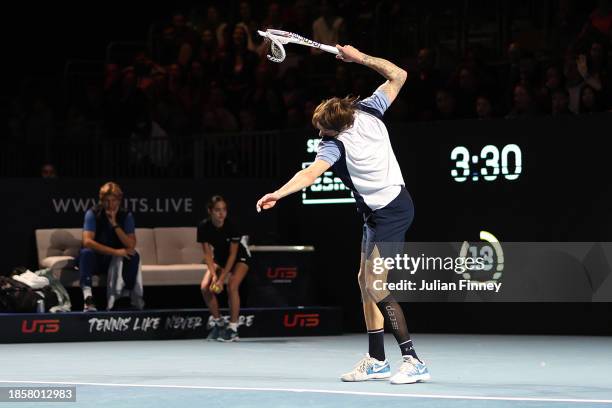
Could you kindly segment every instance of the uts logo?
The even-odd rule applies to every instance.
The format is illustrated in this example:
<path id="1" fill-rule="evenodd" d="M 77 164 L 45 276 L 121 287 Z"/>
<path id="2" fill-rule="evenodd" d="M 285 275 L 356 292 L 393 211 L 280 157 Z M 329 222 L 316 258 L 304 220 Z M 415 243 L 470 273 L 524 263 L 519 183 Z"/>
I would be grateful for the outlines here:
<path id="1" fill-rule="evenodd" d="M 286 328 L 305 327 L 315 327 L 319 326 L 320 322 L 320 315 L 317 313 L 307 314 L 301 313 L 297 313 L 292 315 L 292 318 L 290 314 L 285 314 L 283 323 Z"/>
<path id="2" fill-rule="evenodd" d="M 60 321 L 57 319 L 42 320 L 36 319 L 31 321 L 29 327 L 28 326 L 29 320 L 23 320 L 21 329 L 22 333 L 54 333 L 59 332 L 60 328 Z"/>
<path id="3" fill-rule="evenodd" d="M 267 278 L 271 280 L 272 282 L 277 283 L 291 283 L 298 275 L 298 271 L 297 267 L 268 267 L 266 274 Z"/>

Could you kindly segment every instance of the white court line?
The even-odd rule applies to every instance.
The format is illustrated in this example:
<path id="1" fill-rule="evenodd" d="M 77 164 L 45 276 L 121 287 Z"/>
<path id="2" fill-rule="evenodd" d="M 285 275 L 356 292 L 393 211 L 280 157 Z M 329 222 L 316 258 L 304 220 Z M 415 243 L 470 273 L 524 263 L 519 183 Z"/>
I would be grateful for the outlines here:
<path id="1" fill-rule="evenodd" d="M 280 392 L 307 393 L 332 394 L 337 394 L 367 396 L 394 397 L 439 399 L 478 400 L 511 401 L 534 402 L 556 402 L 579 403 L 591 403 L 612 404 L 612 400 L 584 399 L 556 398 L 518 397 L 473 396 L 459 395 L 412 394 L 375 392 L 346 391 L 336 390 L 312 389 L 280 388 L 254 387 L 205 386 L 189 385 L 138 384 L 105 383 L 79 382 L 39 381 L 0 380 L 0 383 L 39 384 L 45 384 L 69 386 L 72 385 L 95 386 L 110 387 L 157 388 L 190 389 L 217 390 L 246 391 L 252 391 L 263 392 L 267 391 Z"/>

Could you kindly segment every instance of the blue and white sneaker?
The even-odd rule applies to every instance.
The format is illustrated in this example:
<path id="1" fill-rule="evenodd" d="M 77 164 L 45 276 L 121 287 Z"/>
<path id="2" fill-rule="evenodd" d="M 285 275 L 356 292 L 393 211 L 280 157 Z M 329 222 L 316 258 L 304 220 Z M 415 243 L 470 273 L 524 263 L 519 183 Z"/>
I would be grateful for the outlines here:
<path id="1" fill-rule="evenodd" d="M 390 380 L 390 384 L 408 384 L 427 381 L 431 379 L 430 373 L 424 363 L 409 355 L 410 356 L 404 356 L 404 359 L 398 371 Z"/>
<path id="2" fill-rule="evenodd" d="M 381 361 L 371 357 L 367 353 L 364 358 L 358 362 L 352 371 L 344 374 L 340 377 L 341 380 L 347 382 L 356 382 L 377 379 L 386 379 L 391 376 L 389 363 L 387 360 Z"/>

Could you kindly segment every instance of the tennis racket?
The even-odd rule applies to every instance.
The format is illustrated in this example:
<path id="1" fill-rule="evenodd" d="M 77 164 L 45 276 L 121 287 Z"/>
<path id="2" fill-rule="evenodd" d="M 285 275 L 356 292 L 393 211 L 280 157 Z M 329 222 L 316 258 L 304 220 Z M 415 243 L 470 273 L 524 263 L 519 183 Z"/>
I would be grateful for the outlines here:
<path id="1" fill-rule="evenodd" d="M 323 51 L 337 55 L 339 52 L 337 48 L 333 46 L 322 44 L 306 38 L 294 33 L 275 29 L 268 29 L 265 31 L 258 30 L 259 34 L 270 42 L 270 51 L 267 55 L 267 57 L 270 61 L 278 63 L 284 61 L 286 54 L 284 46 L 289 43 L 297 44 L 319 49 Z"/>

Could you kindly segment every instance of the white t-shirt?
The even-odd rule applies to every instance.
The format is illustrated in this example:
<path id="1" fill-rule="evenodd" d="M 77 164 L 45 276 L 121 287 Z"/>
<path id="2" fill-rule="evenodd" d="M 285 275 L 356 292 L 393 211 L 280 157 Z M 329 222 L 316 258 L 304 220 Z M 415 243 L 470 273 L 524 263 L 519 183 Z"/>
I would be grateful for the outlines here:
<path id="1" fill-rule="evenodd" d="M 341 178 L 345 185 L 353 191 L 359 210 L 363 212 L 374 211 L 384 207 L 397 197 L 401 189 L 405 185 L 401 171 L 390 142 L 388 131 L 381 119 L 389 104 L 388 97 L 381 91 L 376 91 L 373 95 L 357 103 L 354 124 L 335 137 L 324 137 L 319 144 L 316 159 L 325 161 L 333 166 L 333 170 L 337 176 Z"/>

